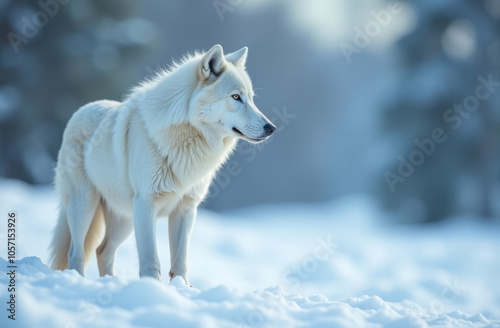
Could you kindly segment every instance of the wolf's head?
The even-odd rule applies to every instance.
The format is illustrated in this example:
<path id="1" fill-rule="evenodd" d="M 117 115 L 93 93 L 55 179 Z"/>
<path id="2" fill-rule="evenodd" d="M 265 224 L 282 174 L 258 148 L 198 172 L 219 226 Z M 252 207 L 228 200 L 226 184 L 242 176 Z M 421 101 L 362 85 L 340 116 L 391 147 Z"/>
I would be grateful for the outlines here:
<path id="1" fill-rule="evenodd" d="M 264 116 L 255 105 L 253 100 L 254 94 L 251 80 L 245 70 L 245 64 L 249 48 L 245 47 L 233 53 L 224 55 L 221 45 L 215 45 L 201 57 L 197 69 L 197 87 L 192 99 L 190 106 L 191 119 L 198 124 L 206 125 L 223 135 L 241 138 L 255 144 L 266 139 L 275 132 L 276 128 L 269 119 Z"/>

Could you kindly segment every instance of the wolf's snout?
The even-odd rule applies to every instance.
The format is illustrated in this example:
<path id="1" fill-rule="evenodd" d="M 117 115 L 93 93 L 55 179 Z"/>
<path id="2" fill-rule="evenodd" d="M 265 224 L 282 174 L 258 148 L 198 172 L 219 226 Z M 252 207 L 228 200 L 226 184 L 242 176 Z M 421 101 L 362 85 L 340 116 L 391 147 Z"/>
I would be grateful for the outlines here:
<path id="1" fill-rule="evenodd" d="M 264 126 L 264 129 L 266 136 L 271 136 L 276 130 L 276 126 L 272 125 L 274 124 L 268 123 Z"/>

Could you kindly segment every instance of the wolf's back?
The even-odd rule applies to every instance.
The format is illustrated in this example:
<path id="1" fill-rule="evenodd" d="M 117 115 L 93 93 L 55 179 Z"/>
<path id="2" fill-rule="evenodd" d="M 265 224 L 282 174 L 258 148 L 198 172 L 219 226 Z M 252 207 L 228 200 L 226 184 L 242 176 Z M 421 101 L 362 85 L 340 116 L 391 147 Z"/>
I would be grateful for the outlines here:
<path id="1" fill-rule="evenodd" d="M 121 104 L 118 102 L 105 100 L 101 100 L 86 104 L 75 112 L 69 121 L 64 132 L 62 144 L 59 152 L 56 170 L 55 171 L 55 182 L 56 190 L 60 197 L 64 198 L 65 193 L 62 187 L 68 180 L 79 181 L 86 178 L 84 174 L 84 154 L 90 140 L 99 129 L 102 124 L 107 124 L 112 127 L 112 122 L 105 122 L 108 113 Z"/>

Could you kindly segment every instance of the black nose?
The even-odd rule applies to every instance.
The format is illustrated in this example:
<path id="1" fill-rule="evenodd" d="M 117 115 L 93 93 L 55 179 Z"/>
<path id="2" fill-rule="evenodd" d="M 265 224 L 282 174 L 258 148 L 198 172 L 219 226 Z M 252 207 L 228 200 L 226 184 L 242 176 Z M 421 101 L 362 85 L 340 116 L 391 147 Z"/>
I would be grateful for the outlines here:
<path id="1" fill-rule="evenodd" d="M 266 134 L 268 136 L 272 135 L 276 130 L 276 126 L 272 125 L 274 124 L 269 123 L 264 126 L 265 135 Z"/>

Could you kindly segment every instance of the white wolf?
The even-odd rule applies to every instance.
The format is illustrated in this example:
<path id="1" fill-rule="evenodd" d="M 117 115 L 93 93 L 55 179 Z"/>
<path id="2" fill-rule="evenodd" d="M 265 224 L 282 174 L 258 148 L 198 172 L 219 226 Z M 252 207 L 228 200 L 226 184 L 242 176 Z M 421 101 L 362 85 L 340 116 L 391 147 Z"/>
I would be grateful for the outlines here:
<path id="1" fill-rule="evenodd" d="M 189 240 L 199 203 L 204 199 L 215 173 L 228 157 L 240 138 L 256 144 L 269 137 L 277 129 L 257 108 L 253 101 L 254 94 L 251 81 L 245 70 L 247 47 L 225 56 L 221 45 L 216 45 L 207 52 L 186 57 L 167 71 L 135 88 L 123 103 L 105 100 L 87 104 L 74 113 L 65 130 L 57 164 L 55 183 L 60 202 L 60 212 L 51 247 L 52 269 L 76 269 L 82 276 L 91 253 L 96 249 L 100 275 L 114 275 L 114 261 L 117 248 L 134 229 L 139 257 L 140 276 L 149 276 L 160 279 L 161 275 L 155 236 L 156 219 L 160 216 L 168 216 L 169 239 L 171 262 L 170 278 L 180 276 L 189 284 L 187 273 L 187 256 Z M 104 239 L 101 232 L 104 222 L 105 228 Z"/>

